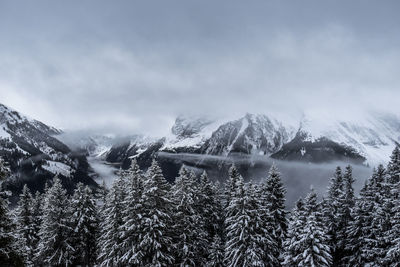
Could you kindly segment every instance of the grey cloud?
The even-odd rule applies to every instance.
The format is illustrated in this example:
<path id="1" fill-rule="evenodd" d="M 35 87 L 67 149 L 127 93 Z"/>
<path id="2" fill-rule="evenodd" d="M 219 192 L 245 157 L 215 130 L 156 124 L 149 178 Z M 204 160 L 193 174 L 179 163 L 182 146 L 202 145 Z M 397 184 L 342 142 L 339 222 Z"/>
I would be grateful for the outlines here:
<path id="1" fill-rule="evenodd" d="M 148 1 L 144 2 L 124 1 L 116 3 L 97 1 L 72 1 L 61 4 L 50 1 L 38 1 L 21 4 L 13 1 L 2 1 L 0 7 L 0 101 L 50 124 L 69 129 L 95 129 L 99 131 L 124 131 L 161 135 L 165 133 L 176 115 L 183 113 L 210 113 L 221 116 L 236 116 L 248 112 L 264 113 L 277 112 L 300 114 L 302 110 L 326 111 L 341 115 L 361 113 L 368 109 L 385 109 L 392 112 L 400 112 L 397 104 L 400 66 L 398 3 L 394 1 L 383 2 L 345 1 L 304 1 L 290 4 L 279 1 L 257 1 L 250 3 L 239 1 Z"/>

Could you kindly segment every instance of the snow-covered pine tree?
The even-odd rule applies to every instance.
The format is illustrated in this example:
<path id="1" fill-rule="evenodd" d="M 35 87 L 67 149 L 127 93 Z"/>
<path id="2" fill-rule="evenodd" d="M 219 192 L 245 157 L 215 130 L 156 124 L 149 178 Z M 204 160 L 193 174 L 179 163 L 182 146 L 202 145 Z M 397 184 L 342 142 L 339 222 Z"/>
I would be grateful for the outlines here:
<path id="1" fill-rule="evenodd" d="M 294 257 L 294 260 L 299 262 L 298 266 L 308 266 L 312 267 L 331 266 L 332 262 L 332 258 L 328 241 L 326 237 L 326 231 L 324 227 L 325 222 L 323 218 L 320 205 L 317 201 L 317 196 L 313 189 L 305 199 L 305 206 L 306 222 L 303 230 L 301 233 L 298 246 L 300 249 L 299 254 Z"/>
<path id="2" fill-rule="evenodd" d="M 394 266 L 400 262 L 400 253 L 397 251 L 400 246 L 396 242 L 400 242 L 400 227 L 398 224 L 400 223 L 399 216 L 400 208 L 397 206 L 400 204 L 399 200 L 400 196 L 400 149 L 397 144 L 393 151 L 388 164 L 386 172 L 386 182 L 384 186 L 383 198 L 383 203 L 377 211 L 379 220 L 382 224 L 382 229 L 381 244 L 382 248 L 386 253 L 385 257 L 382 259 L 382 263 L 388 265 L 392 265 Z"/>
<path id="3" fill-rule="evenodd" d="M 303 199 L 300 198 L 295 204 L 295 206 L 291 212 L 288 227 L 287 237 L 283 245 L 284 250 L 283 261 L 282 265 L 289 267 L 295 266 L 299 266 L 300 257 L 296 257 L 301 254 L 301 243 L 300 241 L 301 235 L 304 231 L 304 228 L 306 223 L 306 219 L 304 203 Z"/>
<path id="4" fill-rule="evenodd" d="M 9 170 L 4 160 L 0 156 L 0 262 L 5 266 L 23 266 L 23 256 L 18 253 L 18 249 L 16 246 L 16 236 L 14 232 L 14 225 L 12 220 L 10 214 L 8 207 L 8 200 L 6 199 L 7 195 L 2 188 L 2 184 L 9 174 Z"/>
<path id="5" fill-rule="evenodd" d="M 347 231 L 348 239 L 348 243 L 346 247 L 350 254 L 347 258 L 347 263 L 363 266 L 380 266 L 384 265 L 385 255 L 388 248 L 387 238 L 385 237 L 389 221 L 386 214 L 388 207 L 385 203 L 385 195 L 387 191 L 385 184 L 385 168 L 380 164 L 377 169 L 374 169 L 373 174 L 361 191 L 360 198 L 356 203 L 353 214 L 354 219 L 350 224 Z"/>
<path id="6" fill-rule="evenodd" d="M 173 255 L 174 249 L 172 236 L 173 232 L 173 222 L 171 217 L 172 207 L 172 203 L 169 185 L 163 176 L 162 171 L 157 162 L 153 160 L 152 164 L 147 172 L 142 197 L 143 209 L 139 232 L 143 233 L 139 237 L 139 246 L 138 250 L 143 254 L 141 261 L 138 265 L 143 266 L 170 266 L 174 260 Z"/>
<path id="7" fill-rule="evenodd" d="M 124 207 L 123 206 L 124 194 L 123 189 L 126 185 L 124 183 L 124 179 L 122 176 L 118 176 L 114 181 L 112 186 L 107 196 L 106 202 L 101 215 L 102 220 L 100 224 L 99 252 L 98 262 L 102 266 L 121 266 L 122 249 L 120 245 L 121 241 L 121 234 L 120 229 L 123 224 L 122 215 Z"/>
<path id="8" fill-rule="evenodd" d="M 121 263 L 125 265 L 140 265 L 142 254 L 138 249 L 138 241 L 141 234 L 139 226 L 142 215 L 142 198 L 144 178 L 142 173 L 137 163 L 136 159 L 133 159 L 130 167 L 126 173 L 126 178 L 127 182 L 126 189 L 126 195 L 123 203 L 124 209 L 122 213 L 123 219 L 123 224 L 121 227 L 121 245 L 123 252 L 122 251 Z"/>
<path id="9" fill-rule="evenodd" d="M 344 187 L 343 205 L 341 210 L 343 210 L 343 216 L 341 219 L 340 227 L 337 234 L 338 240 L 338 247 L 342 253 L 341 257 L 337 260 L 340 266 L 346 264 L 345 260 L 350 252 L 346 248 L 346 243 L 348 243 L 347 230 L 349 225 L 353 219 L 352 212 L 354 208 L 355 200 L 353 184 L 355 180 L 352 173 L 352 168 L 349 164 L 345 170 L 343 177 Z"/>
<path id="10" fill-rule="evenodd" d="M 16 227 L 17 245 L 21 253 L 24 257 L 26 264 L 30 266 L 33 265 L 33 260 L 36 247 L 38 239 L 38 233 L 34 223 L 34 214 L 33 208 L 34 200 L 26 184 L 25 184 L 21 193 L 17 207 L 15 211 L 16 223 Z"/>
<path id="11" fill-rule="evenodd" d="M 71 216 L 71 225 L 73 229 L 73 241 L 72 245 L 74 249 L 74 265 L 92 266 L 96 263 L 97 255 L 97 244 L 99 232 L 99 223 L 98 210 L 93 192 L 89 187 L 79 183 L 76 188 L 71 200 L 72 213 Z"/>
<path id="12" fill-rule="evenodd" d="M 227 205 L 228 206 L 232 196 L 233 195 L 236 193 L 237 182 L 238 182 L 241 176 L 236 167 L 233 163 L 228 172 L 228 178 L 224 186 L 225 190 L 224 195 L 224 209 Z"/>
<path id="13" fill-rule="evenodd" d="M 177 265 L 182 266 L 201 266 L 205 264 L 205 253 L 203 252 L 206 242 L 206 237 L 207 235 L 201 215 L 194 207 L 197 200 L 197 195 L 195 181 L 192 176 L 186 168 L 182 167 L 172 189 L 172 195 L 174 203 L 173 216 L 175 224 L 176 247 L 177 255 L 175 260 Z"/>
<path id="14" fill-rule="evenodd" d="M 71 265 L 73 261 L 73 248 L 71 243 L 72 229 L 70 225 L 71 211 L 66 192 L 63 188 L 60 180 L 56 174 L 53 180 L 53 184 L 47 191 L 45 195 L 43 212 L 42 223 L 39 233 L 40 240 L 39 241 L 36 254 L 36 262 L 39 262 L 45 265 L 55 266 L 66 265 L 64 266 Z"/>
<path id="15" fill-rule="evenodd" d="M 363 247 L 366 241 L 364 235 L 369 231 L 368 226 L 370 217 L 373 207 L 373 203 L 367 199 L 368 191 L 369 191 L 368 186 L 369 187 L 367 180 L 360 192 L 360 197 L 355 201 L 355 205 L 352 211 L 351 216 L 353 218 L 349 223 L 346 230 L 346 234 L 347 238 L 345 248 L 347 252 L 344 261 L 348 266 L 363 266 L 366 264 L 366 260 L 363 254 Z"/>
<path id="16" fill-rule="evenodd" d="M 250 182 L 248 183 L 246 195 L 248 196 L 249 200 L 248 205 L 251 217 L 251 233 L 252 241 L 249 248 L 247 250 L 246 262 L 250 262 L 250 266 L 277 266 L 280 264 L 278 252 L 278 245 L 276 242 L 276 236 L 274 233 L 274 221 L 273 214 L 270 213 L 270 204 L 266 204 L 265 197 L 268 197 L 268 194 L 263 194 L 263 190 L 259 187 Z"/>
<path id="17" fill-rule="evenodd" d="M 392 185 L 396 184 L 400 182 L 400 150 L 399 145 L 396 145 L 396 146 L 393 151 L 391 157 L 390 155 L 390 160 L 387 167 L 387 174 L 388 178 L 387 179 L 388 183 L 392 184 Z"/>
<path id="18" fill-rule="evenodd" d="M 387 238 L 390 242 L 389 248 L 384 261 L 387 266 L 398 266 L 400 262 L 400 198 L 393 199 L 393 202 L 391 214 L 394 216 L 391 218 L 392 228 L 387 233 Z M 393 190 L 396 195 L 400 195 L 400 184 L 398 183 Z"/>
<path id="19" fill-rule="evenodd" d="M 42 194 L 38 191 L 37 190 L 32 200 L 31 209 L 32 207 L 32 224 L 33 232 L 36 236 L 36 238 L 32 240 L 33 242 L 32 246 L 35 248 L 35 252 L 36 254 L 38 243 L 40 239 L 40 238 L 39 234 L 42 222 L 43 212 L 43 194 Z M 34 263 L 34 265 L 38 265 L 39 263 L 34 261 L 35 257 L 35 254 L 32 260 Z"/>
<path id="20" fill-rule="evenodd" d="M 264 193 L 263 199 L 265 207 L 268 207 L 270 215 L 272 216 L 272 233 L 274 233 L 274 242 L 276 245 L 276 252 L 275 257 L 278 258 L 282 255 L 283 251 L 282 247 L 282 243 L 286 238 L 288 221 L 287 220 L 285 206 L 285 196 L 286 190 L 283 185 L 280 174 L 277 169 L 275 165 L 272 165 L 269 171 L 267 179 L 262 183 L 262 189 Z"/>
<path id="21" fill-rule="evenodd" d="M 343 223 L 345 215 L 345 193 L 343 177 L 341 168 L 338 166 L 336 169 L 334 174 L 330 181 L 327 194 L 327 198 L 323 206 L 323 214 L 325 218 L 327 225 L 329 241 L 332 251 L 333 263 L 335 266 L 339 265 L 344 253 L 341 240 L 340 239 L 340 232 L 343 227 Z"/>
<path id="22" fill-rule="evenodd" d="M 367 262 L 373 265 L 383 265 L 389 245 L 386 236 L 391 227 L 391 220 L 390 216 L 391 210 L 391 203 L 389 198 L 388 200 L 389 189 L 385 180 L 387 176 L 386 171 L 383 165 L 379 165 L 375 172 L 373 174 L 369 181 L 367 196 L 367 201 L 371 203 L 372 209 L 369 215 L 365 229 L 364 238 L 363 252 Z"/>
<path id="23" fill-rule="evenodd" d="M 226 234 L 226 240 L 224 262 L 226 266 L 267 266 L 271 262 L 266 262 L 266 251 L 264 251 L 265 242 L 270 242 L 273 240 L 265 240 L 263 236 L 260 235 L 260 231 L 266 230 L 262 226 L 262 218 L 259 212 L 258 202 L 255 198 L 256 194 L 254 189 L 251 185 L 246 193 L 243 178 L 240 176 L 237 182 L 237 187 L 236 192 L 231 194 L 231 200 L 227 208 L 227 216 L 225 220 Z"/>
<path id="24" fill-rule="evenodd" d="M 210 247 L 209 250 L 208 260 L 206 266 L 209 267 L 223 267 L 224 265 L 224 246 L 222 241 L 219 235 L 215 234 L 214 237 Z"/>
<path id="25" fill-rule="evenodd" d="M 214 239 L 215 235 L 221 235 L 222 229 L 222 209 L 220 197 L 217 189 L 214 184 L 210 181 L 206 172 L 204 171 L 200 177 L 199 186 L 199 199 L 197 204 L 202 220 L 205 224 L 205 228 L 207 232 L 207 239 L 210 244 Z"/>

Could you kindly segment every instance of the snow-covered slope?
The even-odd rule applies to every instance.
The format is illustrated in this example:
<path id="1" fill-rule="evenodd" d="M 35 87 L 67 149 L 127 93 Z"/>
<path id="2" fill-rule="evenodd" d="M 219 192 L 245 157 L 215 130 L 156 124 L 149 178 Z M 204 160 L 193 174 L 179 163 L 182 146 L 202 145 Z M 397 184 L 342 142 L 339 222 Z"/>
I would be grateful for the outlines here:
<path id="1" fill-rule="evenodd" d="M 179 116 L 172 127 L 169 135 L 165 137 L 165 142 L 161 150 L 174 151 L 178 151 L 182 149 L 189 148 L 196 150 L 201 148 L 204 144 L 212 135 L 214 131 L 218 129 L 218 127 L 226 122 L 226 120 L 219 120 L 206 117 L 196 116 Z"/>
<path id="2" fill-rule="evenodd" d="M 265 155 L 269 155 L 279 150 L 282 146 L 293 138 L 295 133 L 295 128 L 286 125 L 273 118 L 263 115 L 258 115 L 246 114 L 245 116 L 237 120 L 226 123 L 220 126 L 204 144 L 202 147 L 202 152 L 206 154 L 219 155 L 227 156 L 232 153 L 238 153 Z"/>
<path id="3" fill-rule="evenodd" d="M 201 117 L 178 117 L 171 131 L 171 135 L 167 137 L 165 142 L 161 150 L 177 152 L 193 152 L 205 154 L 226 156 L 232 153 L 241 152 L 248 154 L 254 154 L 269 155 L 277 151 L 287 142 L 294 137 L 295 129 L 293 126 L 284 125 L 276 119 L 263 115 L 246 114 L 246 115 L 236 120 L 229 121 L 225 120 L 213 120 Z"/>
<path id="4" fill-rule="evenodd" d="M 27 117 L 10 108 L 0 104 L 0 155 L 8 162 L 13 173 L 12 179 L 8 182 L 8 186 L 16 193 L 21 189 L 22 182 L 27 182 L 32 190 L 43 189 L 45 182 L 50 179 L 56 174 L 60 174 L 67 189 L 72 189 L 77 182 L 82 182 L 92 185 L 96 184 L 89 176 L 89 169 L 85 156 L 80 155 L 72 152 L 67 145 L 55 138 L 62 132 L 54 127 L 48 126 L 36 120 Z"/>
<path id="5" fill-rule="evenodd" d="M 396 143 L 400 141 L 400 117 L 391 114 L 375 113 L 367 113 L 356 119 L 338 120 L 331 117 L 325 118 L 320 116 L 316 117 L 310 115 L 304 118 L 301 123 L 300 130 L 309 134 L 309 137 L 312 141 L 321 137 L 325 137 L 337 143 L 354 148 L 358 153 L 366 158 L 367 163 L 374 165 L 387 161 Z"/>

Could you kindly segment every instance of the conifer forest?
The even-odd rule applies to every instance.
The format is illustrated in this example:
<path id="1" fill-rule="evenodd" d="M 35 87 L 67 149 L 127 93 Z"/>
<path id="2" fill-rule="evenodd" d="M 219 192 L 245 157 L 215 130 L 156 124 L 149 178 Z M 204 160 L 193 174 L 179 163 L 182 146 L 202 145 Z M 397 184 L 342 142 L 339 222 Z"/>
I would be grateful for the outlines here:
<path id="1" fill-rule="evenodd" d="M 355 180 L 350 165 L 343 169 L 338 167 L 334 171 L 325 195 L 320 196 L 311 188 L 308 194 L 298 200 L 290 211 L 285 206 L 285 188 L 278 170 L 274 165 L 260 182 L 246 182 L 234 165 L 229 169 L 229 179 L 222 185 L 211 182 L 205 172 L 199 177 L 183 166 L 173 185 L 167 182 L 156 160 L 146 172 L 141 172 L 135 159 L 128 170 L 122 171 L 109 189 L 103 186 L 96 190 L 78 183 L 73 194 L 68 196 L 57 175 L 46 187 L 44 193 L 32 192 L 25 185 L 15 208 L 9 208 L 6 191 L 2 194 L 0 209 L 0 262 L 5 266 L 231 266 L 400 266 L 400 149 L 396 147 L 387 166 L 379 165 L 365 182 L 360 192 L 354 192 L 353 184 Z M 7 163 L 1 160 L 1 176 L 3 180 L 8 174 Z"/>

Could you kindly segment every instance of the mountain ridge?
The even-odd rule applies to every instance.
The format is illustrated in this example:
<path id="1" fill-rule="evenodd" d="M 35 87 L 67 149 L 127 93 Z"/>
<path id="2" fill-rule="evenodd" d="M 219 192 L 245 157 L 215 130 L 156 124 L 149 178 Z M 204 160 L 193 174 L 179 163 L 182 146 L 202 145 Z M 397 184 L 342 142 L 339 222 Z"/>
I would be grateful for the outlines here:
<path id="1" fill-rule="evenodd" d="M 71 192 L 79 181 L 80 182 L 94 187 L 98 186 L 90 176 L 94 175 L 89 165 L 85 156 L 72 150 L 65 144 L 55 137 L 63 132 L 62 131 L 36 120 L 31 119 L 12 109 L 0 104 L 0 155 L 8 163 L 11 170 L 11 176 L 4 184 L 4 188 L 14 193 L 13 199 L 16 199 L 25 182 L 33 192 L 37 190 L 42 191 L 46 183 L 51 181 L 54 176 L 58 174 L 65 187 Z"/>

